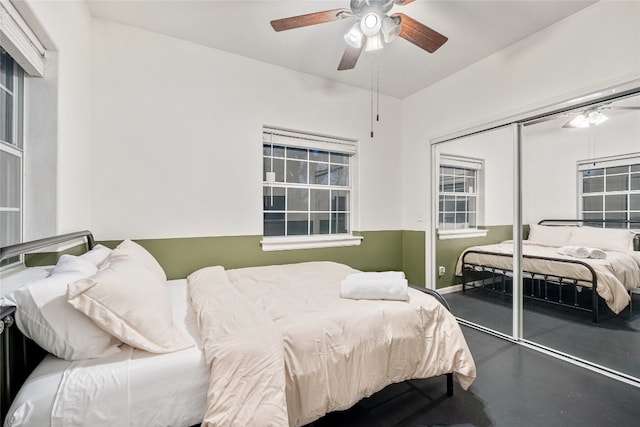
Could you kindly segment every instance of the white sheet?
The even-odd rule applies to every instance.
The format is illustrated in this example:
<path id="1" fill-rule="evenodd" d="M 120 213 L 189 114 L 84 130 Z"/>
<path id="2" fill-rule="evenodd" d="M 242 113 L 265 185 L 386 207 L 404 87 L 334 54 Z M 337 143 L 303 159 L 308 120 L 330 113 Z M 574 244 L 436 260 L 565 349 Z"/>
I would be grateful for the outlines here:
<path id="1" fill-rule="evenodd" d="M 11 406 L 4 427 L 33 426 L 43 427 L 116 426 L 158 426 L 177 427 L 198 424 L 202 419 L 206 406 L 208 371 L 199 345 L 200 337 L 194 314 L 188 299 L 185 279 L 167 282 L 171 297 L 174 321 L 191 336 L 197 345 L 179 352 L 157 355 L 123 346 L 123 351 L 103 359 L 72 362 L 62 360 L 49 355 L 29 377 Z M 111 418 L 114 413 L 119 415 L 117 421 Z"/>

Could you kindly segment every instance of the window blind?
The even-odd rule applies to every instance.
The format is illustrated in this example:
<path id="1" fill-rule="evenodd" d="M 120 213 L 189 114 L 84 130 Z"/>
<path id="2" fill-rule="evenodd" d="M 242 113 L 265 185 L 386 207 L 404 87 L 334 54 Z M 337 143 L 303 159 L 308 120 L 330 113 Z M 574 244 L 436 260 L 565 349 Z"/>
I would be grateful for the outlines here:
<path id="1" fill-rule="evenodd" d="M 335 137 L 298 132 L 268 127 L 263 127 L 263 143 L 266 144 L 304 148 L 316 150 L 323 150 L 348 154 L 352 155 L 357 153 L 357 145 L 355 140 Z"/>
<path id="2" fill-rule="evenodd" d="M 45 51 L 44 47 L 14 7 L 10 4 L 8 0 L 0 0 L 0 45 L 21 67 L 27 73 L 32 76 L 42 77 L 44 74 L 44 55 Z"/>
<path id="3" fill-rule="evenodd" d="M 482 160 L 458 156 L 444 155 L 440 155 L 440 166 L 445 166 L 455 167 L 473 170 L 478 170 L 482 169 Z"/>
<path id="4" fill-rule="evenodd" d="M 640 162 L 640 153 L 632 153 L 627 155 L 603 158 L 591 160 L 584 160 L 578 162 L 578 171 L 582 171 L 592 169 L 596 169 L 609 167 L 624 166 Z"/>

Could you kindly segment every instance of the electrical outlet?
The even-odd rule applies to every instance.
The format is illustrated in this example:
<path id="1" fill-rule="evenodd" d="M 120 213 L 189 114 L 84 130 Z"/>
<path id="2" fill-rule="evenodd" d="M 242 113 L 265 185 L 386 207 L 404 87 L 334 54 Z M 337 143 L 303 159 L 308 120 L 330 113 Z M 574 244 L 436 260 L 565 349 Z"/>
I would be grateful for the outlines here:
<path id="1" fill-rule="evenodd" d="M 443 276 L 445 274 L 446 270 L 447 269 L 443 266 L 439 266 L 438 268 L 438 272 L 439 276 Z"/>

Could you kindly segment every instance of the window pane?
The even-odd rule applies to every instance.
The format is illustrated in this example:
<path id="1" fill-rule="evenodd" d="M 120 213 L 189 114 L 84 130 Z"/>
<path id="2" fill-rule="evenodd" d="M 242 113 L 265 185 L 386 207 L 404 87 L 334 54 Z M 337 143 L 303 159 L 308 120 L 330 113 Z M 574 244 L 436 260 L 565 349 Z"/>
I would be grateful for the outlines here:
<path id="1" fill-rule="evenodd" d="M 635 165 L 631 165 L 631 172 L 640 172 L 640 164 L 633 164 Z"/>
<path id="2" fill-rule="evenodd" d="M 606 211 L 621 211 L 627 209 L 627 195 L 605 195 L 605 205 Z"/>
<path id="3" fill-rule="evenodd" d="M 325 190 L 311 189 L 311 202 L 310 211 L 324 211 L 329 212 L 330 204 L 330 190 Z"/>
<path id="4" fill-rule="evenodd" d="M 270 213 L 264 212 L 264 226 L 263 232 L 264 236 L 285 236 L 285 213 Z"/>
<path id="5" fill-rule="evenodd" d="M 8 143 L 15 144 L 13 136 L 13 96 L 6 93 L 4 90 L 0 89 L 0 140 L 4 141 Z"/>
<path id="6" fill-rule="evenodd" d="M 276 157 L 284 158 L 285 156 L 285 147 L 279 146 L 274 146 L 273 149 L 273 156 Z"/>
<path id="7" fill-rule="evenodd" d="M 469 213 L 468 216 L 468 224 L 470 228 L 475 228 L 477 224 L 476 223 L 476 217 L 475 213 Z"/>
<path id="8" fill-rule="evenodd" d="M 632 210 L 639 210 L 640 212 L 640 194 L 631 194 L 630 197 L 630 204 L 629 209 Z"/>
<path id="9" fill-rule="evenodd" d="M 309 189 L 305 188 L 297 189 L 299 188 L 288 188 L 287 191 L 287 211 L 307 211 L 309 207 Z"/>
<path id="10" fill-rule="evenodd" d="M 474 196 L 470 197 L 468 197 L 468 201 L 467 210 L 470 212 L 475 212 L 476 210 L 476 197 Z"/>
<path id="11" fill-rule="evenodd" d="M 462 193 L 465 192 L 465 177 L 463 176 L 456 176 L 454 179 L 454 191 Z"/>
<path id="12" fill-rule="evenodd" d="M 628 174 L 623 175 L 607 176 L 606 181 L 606 192 L 615 191 L 626 191 L 628 188 Z"/>
<path id="13" fill-rule="evenodd" d="M 583 193 L 587 193 L 602 192 L 604 191 L 604 177 L 596 177 L 594 178 L 583 178 Z"/>
<path id="14" fill-rule="evenodd" d="M 263 161 L 263 181 L 266 181 L 266 172 L 273 170 L 275 173 L 275 182 L 284 182 L 284 159 L 277 159 L 265 158 Z"/>
<path id="15" fill-rule="evenodd" d="M 348 164 L 349 162 L 349 155 L 340 153 L 331 153 L 330 156 L 330 163 Z"/>
<path id="16" fill-rule="evenodd" d="M 307 178 L 307 168 L 308 162 L 304 161 L 288 160 L 286 162 L 287 173 L 286 171 L 286 182 L 291 183 L 299 183 L 304 184 L 308 183 Z"/>
<path id="17" fill-rule="evenodd" d="M 444 207 L 445 207 L 444 211 L 447 212 L 454 212 L 455 210 L 455 196 L 445 196 Z M 448 221 L 444 220 L 447 222 L 450 222 Z"/>
<path id="18" fill-rule="evenodd" d="M 640 174 L 632 174 L 630 178 L 630 189 L 633 190 L 640 190 Z"/>
<path id="19" fill-rule="evenodd" d="M 265 144 L 263 144 L 263 156 L 271 156 L 271 145 Z"/>
<path id="20" fill-rule="evenodd" d="M 6 152 L 0 151 L 0 207 L 21 208 L 21 159 L 18 157 Z"/>
<path id="21" fill-rule="evenodd" d="M 332 191 L 331 210 L 334 211 L 341 211 L 339 212 L 349 211 L 349 194 L 351 194 L 347 191 Z"/>
<path id="22" fill-rule="evenodd" d="M 19 211 L 13 212 L 15 211 L 8 212 L 4 211 L 0 211 L 0 246 L 2 247 L 18 243 L 20 242 L 21 232 L 21 214 Z"/>
<path id="23" fill-rule="evenodd" d="M 465 197 L 456 197 L 456 209 L 455 207 L 456 212 L 465 212 L 467 209 L 467 198 Z"/>
<path id="24" fill-rule="evenodd" d="M 287 147 L 286 150 L 286 157 L 289 159 L 304 159 L 304 160 L 308 159 L 308 150 L 299 148 Z"/>
<path id="25" fill-rule="evenodd" d="M 608 221 L 614 220 L 615 221 L 625 221 L 627 216 L 626 212 L 617 212 L 613 213 L 605 212 L 605 220 Z M 627 224 L 624 222 L 615 223 L 617 222 L 605 222 L 605 228 L 627 228 Z"/>
<path id="26" fill-rule="evenodd" d="M 604 175 L 604 169 L 600 168 L 601 169 L 592 169 L 583 171 L 583 177 L 590 176 L 599 176 Z"/>
<path id="27" fill-rule="evenodd" d="M 310 160 L 324 162 L 328 162 L 329 160 L 329 153 L 325 151 L 311 150 L 309 152 L 309 156 Z"/>
<path id="28" fill-rule="evenodd" d="M 329 167 L 327 163 L 309 163 L 309 167 L 310 181 L 311 184 L 315 184 L 328 185 L 328 177 Z"/>
<path id="29" fill-rule="evenodd" d="M 330 215 L 329 213 L 311 213 L 310 216 L 311 221 L 310 228 L 310 234 L 329 234 L 330 230 L 330 223 L 329 219 Z"/>
<path id="30" fill-rule="evenodd" d="M 441 178 L 441 191 L 444 192 L 454 192 L 454 184 L 455 178 L 452 176 L 446 175 L 442 175 Z"/>
<path id="31" fill-rule="evenodd" d="M 331 166 L 330 181 L 331 185 L 345 186 L 349 186 L 349 170 L 348 166 Z"/>
<path id="32" fill-rule="evenodd" d="M 280 187 L 263 187 L 263 209 L 268 211 L 269 210 L 274 211 L 272 210 L 285 211 L 285 189 Z"/>
<path id="33" fill-rule="evenodd" d="M 626 166 L 610 167 L 606 168 L 606 173 L 607 175 L 618 174 L 624 174 L 628 173 L 629 169 L 629 166 L 624 165 Z"/>
<path id="34" fill-rule="evenodd" d="M 583 224 L 584 226 L 597 227 L 602 228 L 602 220 L 603 218 L 602 213 L 586 213 L 582 216 L 584 220 L 596 220 L 593 222 L 584 222 Z"/>
<path id="35" fill-rule="evenodd" d="M 331 229 L 331 233 L 334 234 L 349 233 L 349 214 L 343 213 L 332 213 L 331 216 L 332 220 Z"/>
<path id="36" fill-rule="evenodd" d="M 583 199 L 583 211 L 603 211 L 603 196 L 584 196 Z"/>
<path id="37" fill-rule="evenodd" d="M 0 48 L 0 85 L 4 86 L 7 90 L 12 92 L 13 90 L 14 64 L 13 60 L 4 50 Z"/>
<path id="38" fill-rule="evenodd" d="M 476 181 L 475 177 L 467 177 L 465 180 L 465 191 L 469 193 L 473 193 L 477 191 L 475 182 Z"/>
<path id="39" fill-rule="evenodd" d="M 456 213 L 456 227 L 457 229 L 461 229 L 468 228 L 468 225 L 466 219 L 466 214 L 464 213 Z"/>
<path id="40" fill-rule="evenodd" d="M 307 235 L 309 230 L 309 221 L 307 213 L 289 213 L 287 220 L 287 235 Z"/>
<path id="41" fill-rule="evenodd" d="M 441 212 L 445 211 L 444 210 L 444 197 L 446 196 L 440 195 L 439 198 L 439 207 L 438 211 Z"/>

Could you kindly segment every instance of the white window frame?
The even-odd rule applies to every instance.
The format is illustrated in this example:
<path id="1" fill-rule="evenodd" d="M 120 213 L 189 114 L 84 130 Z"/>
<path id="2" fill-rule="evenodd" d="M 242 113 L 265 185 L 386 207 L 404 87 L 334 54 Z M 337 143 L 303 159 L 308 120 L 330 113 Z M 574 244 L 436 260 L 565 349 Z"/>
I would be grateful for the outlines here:
<path id="1" fill-rule="evenodd" d="M 349 191 L 349 228 L 348 233 L 292 235 L 284 236 L 263 236 L 261 243 L 263 251 L 289 250 L 332 247 L 356 246 L 361 244 L 362 236 L 353 235 L 354 221 L 357 209 L 355 194 L 354 173 L 357 150 L 357 141 L 351 139 L 315 134 L 267 126 L 263 126 L 262 146 L 267 145 L 325 151 L 349 155 L 349 185 L 344 187 L 334 187 L 330 185 L 299 184 L 280 182 L 272 182 L 268 176 L 263 173 L 262 192 L 264 198 L 264 189 L 269 189 L 270 187 L 334 189 L 340 191 Z M 263 228 L 264 226 L 264 214 L 268 212 L 263 209 Z"/>
<path id="2" fill-rule="evenodd" d="M 437 233 L 440 240 L 456 239 L 461 238 L 484 237 L 488 234 L 488 230 L 478 228 L 478 224 L 481 224 L 484 218 L 484 160 L 457 155 L 445 154 L 440 154 L 437 166 L 437 201 Z M 449 193 L 445 194 L 441 192 L 441 168 L 444 167 L 472 170 L 476 171 L 476 187 L 470 192 L 466 190 L 463 194 L 467 197 L 474 197 L 476 202 L 476 221 L 475 226 L 461 229 L 440 229 L 440 195 L 450 195 Z"/>
<path id="3" fill-rule="evenodd" d="M 24 160 L 23 121 L 24 73 L 13 57 L 13 74 L 12 91 L 0 83 L 0 91 L 13 98 L 13 110 L 11 116 L 12 121 L 11 126 L 12 132 L 11 141 L 5 141 L 0 138 L 0 151 L 8 155 L 18 159 L 19 179 L 18 187 L 19 201 L 19 206 L 4 206 L 0 205 L 0 212 L 19 212 L 19 218 L 20 228 L 18 231 L 18 240 L 14 242 L 8 242 L 13 244 L 22 242 L 24 231 Z M 5 270 L 21 264 L 21 258 L 17 258 L 14 262 L 10 262 L 5 265 L 0 265 L 0 270 Z M 0 117 L 0 120 L 4 120 L 4 117 Z"/>
<path id="4" fill-rule="evenodd" d="M 612 175 L 604 175 L 605 186 L 601 192 L 583 193 L 583 172 L 587 170 L 596 169 L 603 169 L 624 166 L 628 166 L 640 164 L 640 153 L 632 153 L 624 155 L 578 161 L 577 164 L 577 183 L 578 189 L 577 196 L 577 203 L 578 217 L 584 220 L 584 213 L 588 214 L 596 211 L 584 211 L 583 206 L 585 196 L 601 196 L 604 198 L 608 195 L 627 195 L 627 200 L 626 219 L 629 220 L 631 212 L 640 212 L 640 211 L 631 209 L 630 198 L 631 195 L 640 195 L 640 190 L 632 190 L 629 182 L 626 190 L 614 191 L 607 191 L 606 184 L 606 176 Z M 607 212 L 605 202 L 603 199 L 603 208 L 601 212 L 604 218 Z M 627 172 L 629 179 L 633 175 L 637 175 L 637 172 Z M 605 224 L 603 222 L 600 226 L 604 228 Z M 626 228 L 631 228 L 628 223 Z M 597 226 L 595 223 L 590 226 Z"/>

